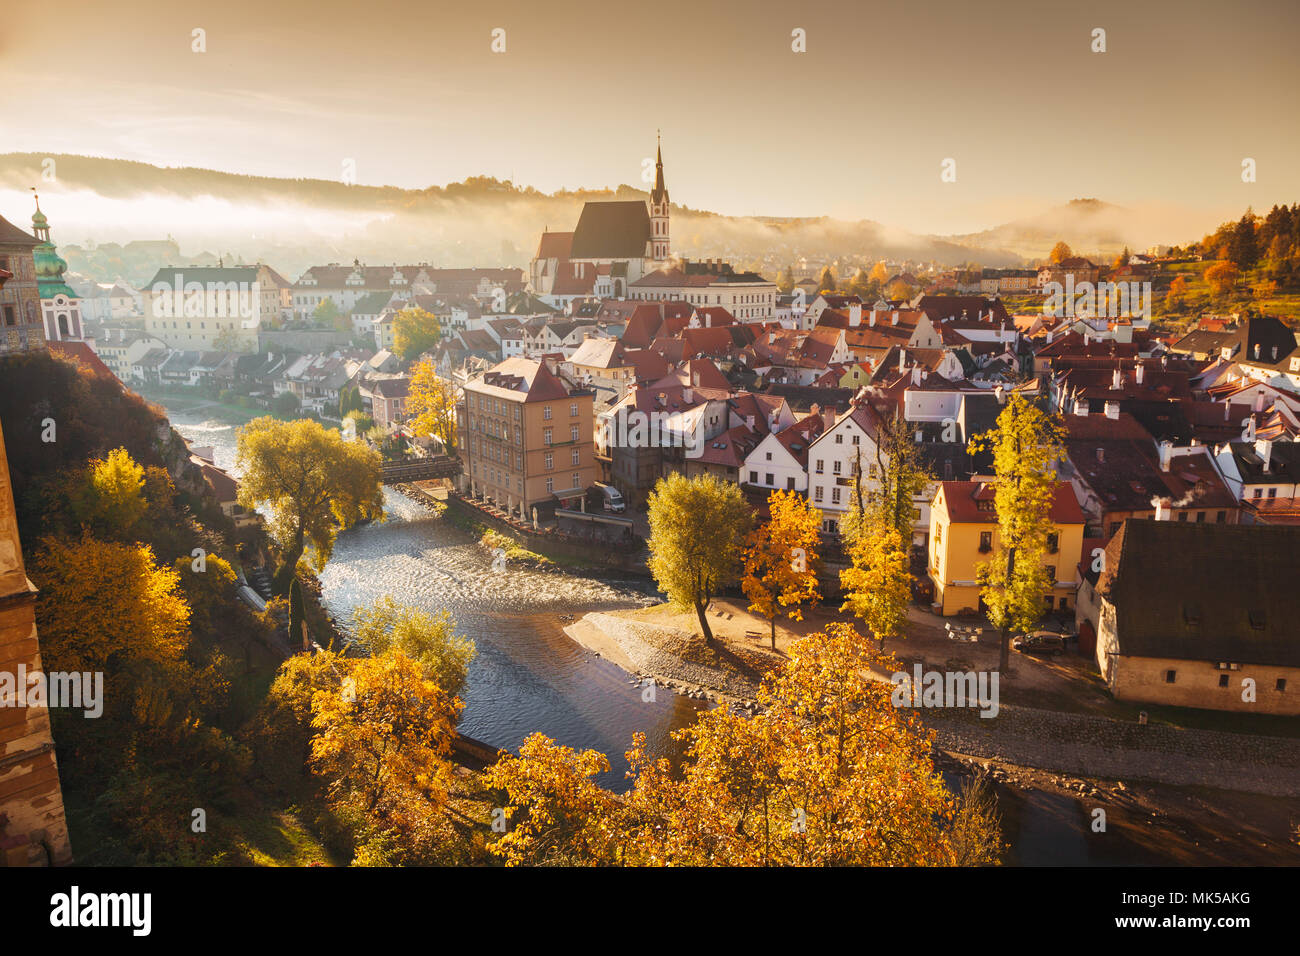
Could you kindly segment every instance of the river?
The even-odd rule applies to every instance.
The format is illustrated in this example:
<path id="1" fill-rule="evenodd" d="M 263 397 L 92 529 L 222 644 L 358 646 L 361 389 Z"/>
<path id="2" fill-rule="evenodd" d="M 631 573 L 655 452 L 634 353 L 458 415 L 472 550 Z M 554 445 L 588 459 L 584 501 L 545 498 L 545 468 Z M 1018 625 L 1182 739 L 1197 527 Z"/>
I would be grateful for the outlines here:
<path id="1" fill-rule="evenodd" d="M 565 621 L 592 611 L 632 607 L 648 603 L 656 592 L 649 582 L 513 569 L 503 573 L 491 570 L 491 557 L 467 533 L 433 517 L 400 493 L 385 488 L 386 519 L 340 533 L 332 558 L 320 576 L 325 605 L 337 619 L 347 625 L 354 610 L 385 594 L 433 612 L 449 611 L 460 633 L 474 641 L 477 653 L 469 671 L 460 726 L 466 735 L 514 751 L 531 732 L 541 732 L 567 746 L 596 749 L 610 757 L 611 771 L 598 779 L 602 785 L 619 791 L 627 789 L 625 753 L 635 732 L 645 732 L 650 751 L 676 757 L 678 750 L 669 733 L 691 722 L 702 704 L 658 687 L 655 702 L 646 703 L 621 669 L 573 641 L 562 631 Z M 174 427 L 195 445 L 211 445 L 217 465 L 232 470 L 235 457 L 235 429 L 243 418 L 217 408 L 168 411 Z"/>

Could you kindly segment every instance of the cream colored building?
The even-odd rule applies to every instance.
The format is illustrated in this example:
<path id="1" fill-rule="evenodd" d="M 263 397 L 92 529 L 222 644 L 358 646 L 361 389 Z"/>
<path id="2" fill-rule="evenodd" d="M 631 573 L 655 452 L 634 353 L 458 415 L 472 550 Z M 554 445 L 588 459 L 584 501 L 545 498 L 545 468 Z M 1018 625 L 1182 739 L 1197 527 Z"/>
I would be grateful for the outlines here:
<path id="1" fill-rule="evenodd" d="M 172 349 L 205 351 L 218 350 L 252 352 L 258 349 L 258 334 L 261 327 L 278 325 L 283 295 L 281 286 L 268 267 L 261 265 L 226 267 L 167 267 L 158 271 L 145 290 L 145 330 L 161 339 Z"/>

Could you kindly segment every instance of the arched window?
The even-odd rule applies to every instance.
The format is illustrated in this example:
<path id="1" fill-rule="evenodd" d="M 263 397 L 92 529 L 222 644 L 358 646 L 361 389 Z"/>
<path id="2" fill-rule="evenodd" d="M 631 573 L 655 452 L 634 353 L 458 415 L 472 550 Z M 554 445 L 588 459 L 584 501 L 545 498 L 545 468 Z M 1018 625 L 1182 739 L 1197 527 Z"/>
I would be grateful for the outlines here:
<path id="1" fill-rule="evenodd" d="M 60 337 L 69 337 L 70 333 L 68 323 L 68 318 L 66 314 L 60 313 L 57 318 Z"/>

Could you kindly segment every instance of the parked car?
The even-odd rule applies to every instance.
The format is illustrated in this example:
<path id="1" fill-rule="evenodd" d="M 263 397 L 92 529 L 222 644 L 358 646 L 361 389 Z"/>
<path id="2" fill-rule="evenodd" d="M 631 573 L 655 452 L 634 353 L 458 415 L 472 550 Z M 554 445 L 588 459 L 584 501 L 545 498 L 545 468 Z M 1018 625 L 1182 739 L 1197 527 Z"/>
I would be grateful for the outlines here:
<path id="1" fill-rule="evenodd" d="M 1054 633 L 1042 631 L 1016 638 L 1012 644 L 1013 648 L 1020 653 L 1045 656 L 1055 656 L 1065 652 L 1065 644 L 1063 636 Z"/>

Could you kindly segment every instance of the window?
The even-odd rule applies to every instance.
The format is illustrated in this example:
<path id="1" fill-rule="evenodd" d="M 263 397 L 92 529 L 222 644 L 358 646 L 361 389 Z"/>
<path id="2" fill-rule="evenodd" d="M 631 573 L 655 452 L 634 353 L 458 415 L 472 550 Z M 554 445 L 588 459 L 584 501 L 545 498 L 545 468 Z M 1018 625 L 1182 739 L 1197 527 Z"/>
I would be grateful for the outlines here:
<path id="1" fill-rule="evenodd" d="M 749 480 L 751 484 L 758 484 L 758 476 L 756 471 L 749 471 Z"/>
<path id="2" fill-rule="evenodd" d="M 832 490 L 832 498 L 831 500 L 833 504 L 839 504 L 841 500 L 841 488 L 835 486 Z"/>
<path id="3" fill-rule="evenodd" d="M 1275 499 L 1277 494 L 1277 488 L 1268 488 L 1268 499 Z"/>
<path id="4" fill-rule="evenodd" d="M 576 466 L 580 465 L 580 451 L 577 449 L 573 449 L 571 452 L 571 465 Z"/>
<path id="5" fill-rule="evenodd" d="M 1047 537 L 1047 544 L 1048 552 L 1054 554 L 1059 552 L 1059 533 L 1049 533 Z"/>
<path id="6" fill-rule="evenodd" d="M 1196 523 L 1203 523 L 1205 519 L 1205 512 L 1201 511 L 1196 513 Z"/>
<path id="7" fill-rule="evenodd" d="M 764 484 L 768 486 L 774 486 L 774 477 L 772 473 L 765 473 L 765 479 Z"/>
<path id="8" fill-rule="evenodd" d="M 856 435 L 852 435 L 852 446 L 859 446 L 861 442 L 860 441 L 860 436 Z"/>
<path id="9" fill-rule="evenodd" d="M 842 462 L 837 460 L 838 461 L 833 462 L 833 473 L 836 475 L 840 475 L 841 473 Z"/>
<path id="10" fill-rule="evenodd" d="M 552 436 L 553 430 L 549 428 L 544 429 L 544 444 L 549 446 L 553 443 Z"/>
<path id="11" fill-rule="evenodd" d="M 571 426 L 570 433 L 570 440 L 575 442 L 579 440 L 579 427 L 575 425 Z"/>
<path id="12" fill-rule="evenodd" d="M 1188 518 L 1188 513 L 1184 511 L 1180 511 L 1178 514 L 1178 521 L 1182 522 L 1186 522 Z"/>
<path id="13" fill-rule="evenodd" d="M 985 531 L 980 533 L 979 551 L 986 554 L 992 550 L 992 531 Z"/>
<path id="14" fill-rule="evenodd" d="M 571 473 L 571 483 L 570 487 L 575 489 L 580 487 L 581 478 L 578 472 Z"/>
<path id="15" fill-rule="evenodd" d="M 815 471 L 816 474 L 824 474 L 824 460 L 819 459 L 816 460 Z"/>
<path id="16" fill-rule="evenodd" d="M 819 502 L 824 501 L 824 490 L 822 486 L 816 486 L 814 489 L 814 501 Z M 751 473 L 752 476 L 756 477 L 755 473 Z"/>
<path id="17" fill-rule="evenodd" d="M 576 417 L 578 414 L 578 405 L 576 402 L 570 404 L 570 417 Z"/>
<path id="18" fill-rule="evenodd" d="M 1226 519 L 1226 511 L 1218 511 L 1216 518 L 1216 523 L 1225 523 Z"/>
<path id="19" fill-rule="evenodd" d="M 552 407 L 548 405 L 543 407 L 543 418 L 546 420 L 550 420 L 552 417 Z"/>
<path id="20" fill-rule="evenodd" d="M 1276 682 L 1276 690 L 1279 692 L 1285 692 L 1287 684 L 1287 678 L 1278 678 Z"/>
<path id="21" fill-rule="evenodd" d="M 1176 682 L 1176 670 L 1170 669 L 1165 672 L 1165 683 L 1172 684 Z"/>
<path id="22" fill-rule="evenodd" d="M 796 481 L 794 477 L 787 477 L 787 490 L 795 490 Z"/>
<path id="23" fill-rule="evenodd" d="M 547 493 L 553 493 L 554 489 L 554 479 L 551 477 L 547 477 L 545 481 L 545 488 Z"/>
<path id="24" fill-rule="evenodd" d="M 1224 688 L 1229 687 L 1229 682 L 1230 678 L 1228 674 L 1225 673 L 1220 675 L 1218 683 L 1218 687 Z"/>
<path id="25" fill-rule="evenodd" d="M 1047 573 L 1048 579 L 1054 586 L 1057 581 L 1057 568 L 1053 565 L 1046 565 L 1045 569 Z M 1050 598 L 1049 600 L 1049 606 L 1050 604 Z"/>
<path id="26" fill-rule="evenodd" d="M 1253 489 L 1252 498 L 1255 499 L 1260 499 L 1262 496 L 1262 489 L 1258 488 Z"/>
<path id="27" fill-rule="evenodd" d="M 771 452 L 767 452 L 766 454 L 765 452 L 765 460 L 770 461 L 772 460 L 772 454 Z"/>
<path id="28" fill-rule="evenodd" d="M 553 467 L 553 461 L 554 457 L 552 453 L 546 453 L 544 460 L 544 466 L 546 470 L 551 470 Z"/>
<path id="29" fill-rule="evenodd" d="M 843 444 L 843 434 L 838 432 L 835 436 L 835 444 Z"/>

